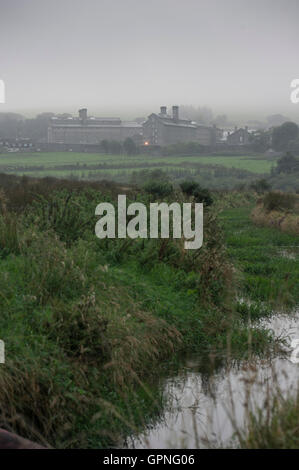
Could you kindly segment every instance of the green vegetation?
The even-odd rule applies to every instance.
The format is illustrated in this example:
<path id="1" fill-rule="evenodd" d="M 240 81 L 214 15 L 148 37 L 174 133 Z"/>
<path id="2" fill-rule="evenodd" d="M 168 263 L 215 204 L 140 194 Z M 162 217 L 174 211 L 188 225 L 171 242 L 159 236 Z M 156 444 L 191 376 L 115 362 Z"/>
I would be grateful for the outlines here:
<path id="1" fill-rule="evenodd" d="M 89 183 L 53 180 L 33 180 L 2 175 L 0 231 L 0 320 L 1 338 L 5 339 L 7 355 L 5 367 L 0 369 L 0 409 L 3 426 L 35 440 L 48 443 L 56 447 L 103 447 L 117 442 L 121 436 L 139 427 L 160 412 L 161 397 L 152 382 L 162 361 L 183 352 L 195 350 L 203 354 L 223 355 L 229 345 L 233 355 L 247 357 L 249 336 L 256 354 L 273 347 L 273 340 L 269 331 L 256 327 L 249 327 L 244 314 L 234 307 L 233 270 L 226 253 L 221 232 L 212 206 L 205 211 L 205 245 L 199 250 L 184 251 L 183 240 L 162 239 L 150 240 L 98 240 L 94 234 L 94 209 L 100 201 L 114 201 L 121 188 L 109 183 Z M 149 201 L 147 194 L 130 189 L 126 192 L 129 200 Z M 182 193 L 168 196 L 182 202 L 184 198 Z"/>
<path id="2" fill-rule="evenodd" d="M 195 180 L 200 186 L 212 189 L 240 189 L 249 188 L 263 192 L 272 188 L 287 191 L 299 190 L 298 185 L 298 159 L 289 154 L 279 159 L 260 154 L 244 155 L 213 155 L 197 154 L 163 155 L 157 156 L 146 154 L 141 155 L 135 154 L 136 149 L 130 140 L 126 142 L 125 149 L 126 154 L 99 154 L 68 152 L 50 152 L 20 153 L 0 154 L 0 172 L 35 177 L 41 177 L 50 176 L 58 178 L 69 178 L 73 180 L 82 180 L 97 181 L 105 179 L 124 184 L 135 184 L 143 186 L 145 182 L 155 178 L 154 173 L 163 171 L 166 177 L 177 185 L 187 179 Z"/>
<path id="3" fill-rule="evenodd" d="M 289 152 L 287 152 L 284 156 L 277 161 L 276 173 L 280 174 L 281 173 L 289 174 L 294 173 L 299 171 L 299 160 L 293 155 Z"/>
<path id="4" fill-rule="evenodd" d="M 149 155 L 124 155 L 102 154 L 67 152 L 36 152 L 34 153 L 18 153 L 0 154 L 0 167 L 9 165 L 14 166 L 42 166 L 49 168 L 57 165 L 76 164 L 78 163 L 87 165 L 95 163 L 109 163 L 122 164 L 125 162 L 144 163 L 149 162 L 157 164 L 161 163 L 172 164 L 176 164 L 190 162 L 195 162 L 210 163 L 225 166 L 229 168 L 233 167 L 243 169 L 257 173 L 262 173 L 269 172 L 273 163 L 272 160 L 261 155 L 241 156 L 215 156 L 211 155 L 207 156 L 203 155 L 189 156 L 162 156 L 158 157 Z"/>
<path id="5" fill-rule="evenodd" d="M 289 146 L 298 139 L 299 135 L 299 128 L 297 124 L 293 122 L 286 122 L 279 126 L 274 128 L 273 131 L 272 141 L 274 148 L 279 151 L 283 151 L 288 150 Z"/>
<path id="6" fill-rule="evenodd" d="M 213 199 L 209 190 L 204 188 L 201 188 L 199 184 L 194 181 L 186 180 L 188 181 L 183 181 L 180 185 L 180 187 L 183 193 L 190 197 L 191 196 L 194 198 L 195 202 L 201 202 L 206 206 L 211 206 L 213 203 Z"/>
<path id="7" fill-rule="evenodd" d="M 175 361 L 181 353 L 195 351 L 203 357 L 215 357 L 220 364 L 228 350 L 234 358 L 246 358 L 250 353 L 263 354 L 278 346 L 270 332 L 258 324 L 251 325 L 248 321 L 268 315 L 281 304 L 290 308 L 299 301 L 298 264 L 288 253 L 293 253 L 296 237 L 269 228 L 258 228 L 250 221 L 250 213 L 257 196 L 251 192 L 207 192 L 191 181 L 182 183 L 182 190 L 162 178 L 144 191 L 107 182 L 85 182 L 47 178 L 40 180 L 0 174 L 0 320 L 1 338 L 5 340 L 7 355 L 6 366 L 0 369 L 0 412 L 3 426 L 31 439 L 57 447 L 105 447 L 116 443 L 123 436 L 158 418 L 162 408 L 162 397 L 156 385 L 156 378 L 162 374 L 164 361 Z M 204 246 L 199 250 L 184 250 L 184 239 L 133 239 L 98 240 L 94 234 L 96 204 L 105 201 L 116 202 L 117 194 L 126 192 L 129 201 L 138 201 L 147 204 L 154 199 L 181 202 L 210 198 L 204 212 Z"/>
<path id="8" fill-rule="evenodd" d="M 91 171 L 96 170 L 92 165 L 102 165 L 101 171 L 106 171 L 114 169 L 124 169 L 140 167 L 149 165 L 157 167 L 170 166 L 178 167 L 187 164 L 189 168 L 197 164 L 204 164 L 222 166 L 226 168 L 234 168 L 244 170 L 258 174 L 269 173 L 273 165 L 273 160 L 260 156 L 211 156 L 202 155 L 188 156 L 181 155 L 175 156 L 162 156 L 158 157 L 149 155 L 135 155 L 133 147 L 130 143 L 126 143 L 127 155 L 99 154 L 68 152 L 52 152 L 20 153 L 0 154 L 0 170 L 21 173 L 29 171 L 36 174 L 43 172 L 45 176 L 50 171 L 63 171 L 67 170 L 69 173 L 75 171 Z M 67 165 L 71 165 L 69 169 L 63 168 Z M 112 165 L 116 168 L 108 168 Z"/>
<path id="9" fill-rule="evenodd" d="M 299 196 L 296 194 L 289 194 L 276 191 L 267 193 L 263 198 L 259 200 L 257 205 L 252 213 L 252 218 L 256 225 L 261 226 L 275 227 L 280 230 L 291 234 L 292 235 L 299 235 Z"/>
<path id="10" fill-rule="evenodd" d="M 281 210 L 290 211 L 294 209 L 298 198 L 297 198 L 295 194 L 286 194 L 278 192 L 268 192 L 263 199 L 263 203 L 264 209 L 268 212 L 275 210 Z"/>
<path id="11" fill-rule="evenodd" d="M 221 215 L 226 235 L 226 241 L 230 258 L 238 272 L 239 296 L 241 300 L 238 308 L 241 313 L 250 314 L 251 318 L 256 318 L 264 315 L 267 310 L 270 315 L 273 309 L 278 310 L 282 306 L 291 308 L 299 303 L 299 267 L 296 256 L 289 256 L 293 253 L 298 256 L 298 240 L 296 236 L 283 233 L 274 228 L 264 228 L 256 227 L 250 219 L 251 207 L 225 210 Z"/>

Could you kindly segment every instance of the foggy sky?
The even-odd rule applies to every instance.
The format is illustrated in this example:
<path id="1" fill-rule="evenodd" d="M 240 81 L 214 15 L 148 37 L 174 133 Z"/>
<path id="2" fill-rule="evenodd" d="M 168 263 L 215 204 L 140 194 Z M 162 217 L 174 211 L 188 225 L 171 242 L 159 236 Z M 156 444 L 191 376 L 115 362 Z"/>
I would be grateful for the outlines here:
<path id="1" fill-rule="evenodd" d="M 0 104 L 0 112 L 12 110 L 28 113 L 38 111 L 66 111 L 76 113 L 79 107 L 88 107 L 91 113 L 122 115 L 127 112 L 133 116 L 156 110 L 160 105 L 189 104 L 196 106 L 210 106 L 215 113 L 236 113 L 258 117 L 278 112 L 299 117 L 299 107 L 290 103 L 290 83 L 293 78 L 299 78 L 299 47 L 298 34 L 299 0 L 86 0 L 0 0 L 0 78 L 6 83 L 6 105 Z"/>

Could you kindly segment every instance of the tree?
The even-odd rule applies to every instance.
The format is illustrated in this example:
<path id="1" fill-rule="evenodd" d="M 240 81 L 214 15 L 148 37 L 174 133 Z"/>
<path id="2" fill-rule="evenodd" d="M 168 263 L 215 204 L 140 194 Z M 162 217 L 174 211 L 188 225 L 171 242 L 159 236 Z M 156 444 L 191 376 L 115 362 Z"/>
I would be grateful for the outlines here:
<path id="1" fill-rule="evenodd" d="M 12 138 L 14 139 L 18 137 L 23 124 L 24 119 L 21 115 L 14 113 L 1 113 L 0 116 L 0 138 L 4 138 L 2 139 L 9 138 L 7 139 Z"/>
<path id="2" fill-rule="evenodd" d="M 270 148 L 271 136 L 271 132 L 266 130 L 260 129 L 250 134 L 249 139 L 252 146 L 252 149 L 257 152 L 264 152 L 268 149 Z"/>
<path id="3" fill-rule="evenodd" d="M 22 136 L 30 138 L 38 142 L 40 141 L 45 142 L 47 141 L 48 129 L 51 119 L 56 115 L 51 112 L 45 112 L 40 114 L 39 114 L 34 118 L 25 120 L 23 125 L 22 132 Z"/>
<path id="4" fill-rule="evenodd" d="M 137 147 L 135 143 L 132 138 L 126 138 L 123 145 L 125 151 L 127 155 L 136 155 L 137 153 Z"/>
<path id="5" fill-rule="evenodd" d="M 299 135 L 298 138 L 296 140 L 292 141 L 289 144 L 289 148 L 288 146 L 289 151 L 290 151 L 298 155 L 299 155 Z"/>
<path id="6" fill-rule="evenodd" d="M 293 122 L 286 122 L 280 126 L 273 129 L 272 142 L 274 149 L 278 151 L 287 150 L 290 142 L 296 140 L 299 135 L 299 128 L 297 124 Z"/>
<path id="7" fill-rule="evenodd" d="M 290 152 L 287 152 L 286 155 L 281 158 L 277 161 L 276 173 L 291 173 L 299 171 L 299 160 L 294 157 Z"/>

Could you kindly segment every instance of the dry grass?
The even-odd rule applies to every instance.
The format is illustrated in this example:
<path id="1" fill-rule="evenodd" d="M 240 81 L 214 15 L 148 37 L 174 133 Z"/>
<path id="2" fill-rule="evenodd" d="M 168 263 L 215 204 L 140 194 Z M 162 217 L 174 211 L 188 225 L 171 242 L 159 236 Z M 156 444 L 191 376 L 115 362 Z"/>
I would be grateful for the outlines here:
<path id="1" fill-rule="evenodd" d="M 265 199 L 259 200 L 251 215 L 253 221 L 256 225 L 276 228 L 292 235 L 299 235 L 299 196 L 295 195 L 284 195 L 281 193 L 277 192 L 275 193 L 270 193 L 268 196 L 272 195 L 272 202 Z M 273 200 L 275 195 L 275 201 Z M 281 205 L 279 202 L 281 199 Z M 289 197 L 287 201 L 287 196 Z"/>

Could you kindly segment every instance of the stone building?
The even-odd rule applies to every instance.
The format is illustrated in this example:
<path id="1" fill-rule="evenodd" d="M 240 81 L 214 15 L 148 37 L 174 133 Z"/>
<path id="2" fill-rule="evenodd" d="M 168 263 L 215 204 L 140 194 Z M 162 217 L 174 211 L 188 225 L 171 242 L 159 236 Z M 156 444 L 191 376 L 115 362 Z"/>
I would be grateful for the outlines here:
<path id="1" fill-rule="evenodd" d="M 211 127 L 212 126 L 197 125 L 197 140 L 200 144 L 208 146 L 214 145 L 220 141 L 222 137 L 223 131 L 215 126 L 215 125 Z"/>
<path id="2" fill-rule="evenodd" d="M 123 121 L 119 118 L 88 117 L 86 108 L 79 110 L 79 117 L 69 117 L 61 119 L 56 117 L 52 117 L 48 130 L 48 143 L 67 144 L 99 144 L 104 140 L 112 140 L 122 142 L 128 137 L 132 138 L 138 142 L 142 139 L 142 125 L 135 122 L 131 122 Z"/>
<path id="3" fill-rule="evenodd" d="M 247 125 L 245 128 L 239 128 L 239 130 L 236 126 L 235 130 L 227 135 L 227 144 L 232 145 L 247 145 L 250 143 L 249 138 L 250 134 L 248 130 L 248 129 Z"/>
<path id="4" fill-rule="evenodd" d="M 193 121 L 186 119 L 180 119 L 179 114 L 179 106 L 172 106 L 172 115 L 168 115 L 166 106 L 161 106 L 159 114 L 152 113 L 144 123 L 143 126 L 143 136 L 145 145 L 150 145 L 163 146 L 185 142 L 197 142 L 203 145 L 212 145 L 218 141 L 220 130 L 215 127 L 211 127 L 199 125 Z"/>

